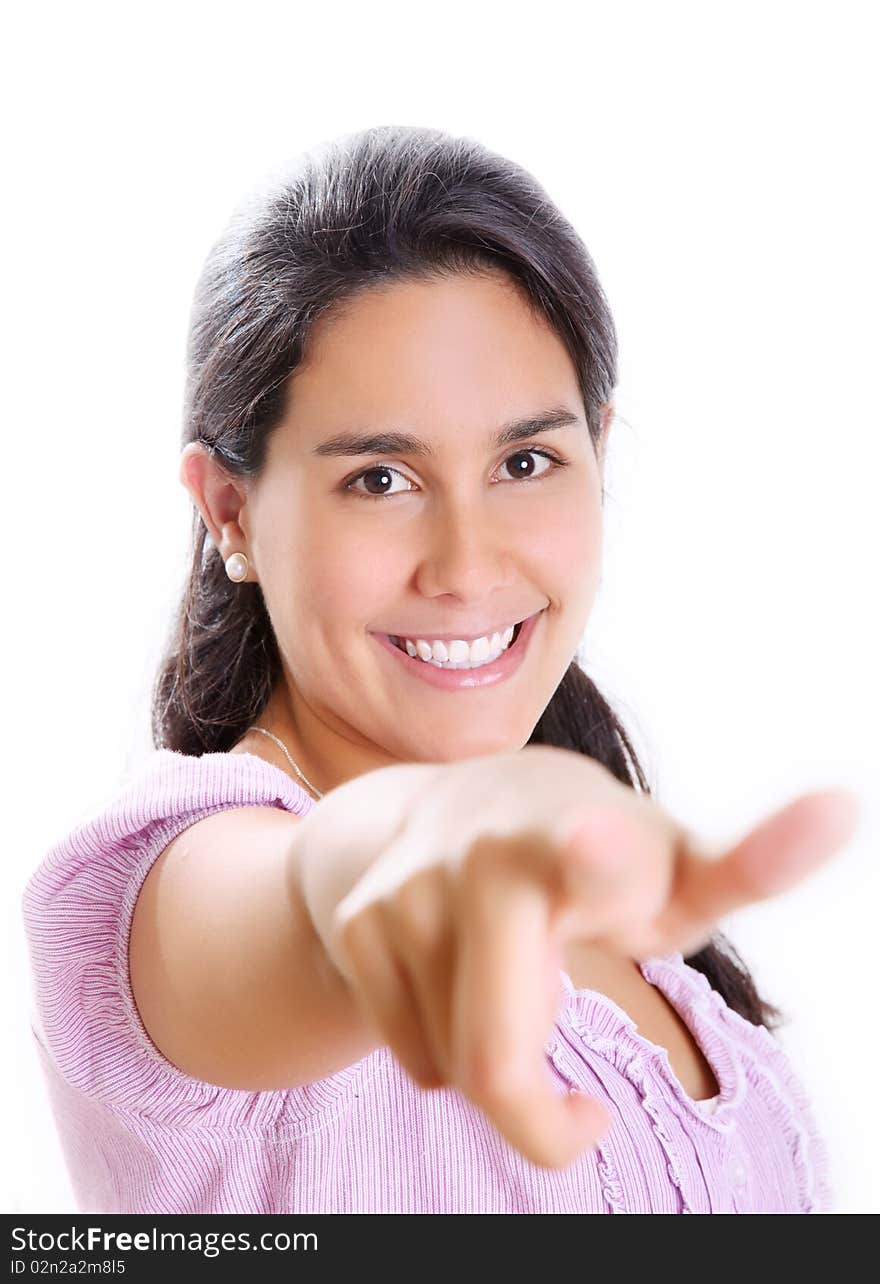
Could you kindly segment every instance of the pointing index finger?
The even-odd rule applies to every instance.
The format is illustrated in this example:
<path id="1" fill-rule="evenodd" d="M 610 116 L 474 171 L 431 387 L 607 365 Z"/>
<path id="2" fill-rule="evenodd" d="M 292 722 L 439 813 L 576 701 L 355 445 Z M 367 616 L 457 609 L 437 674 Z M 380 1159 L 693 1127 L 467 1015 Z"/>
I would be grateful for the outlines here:
<path id="1" fill-rule="evenodd" d="M 525 876 L 512 871 L 503 875 L 464 877 L 461 883 L 460 950 L 454 986 L 453 1065 L 458 1084 L 515 1147 L 534 1163 L 551 1167 L 566 1166 L 607 1131 L 608 1115 L 598 1102 L 580 1094 L 560 1095 L 543 1051 L 552 1023 L 551 1000 L 559 995 L 560 953 L 549 932 L 546 892 Z"/>
<path id="2" fill-rule="evenodd" d="M 704 939 L 718 920 L 747 904 L 781 894 L 816 871 L 849 841 L 858 823 L 859 803 L 857 796 L 845 790 L 823 790 L 802 795 L 759 822 L 746 836 L 726 851 L 709 856 L 705 846 L 689 831 L 683 832 L 673 892 L 658 925 L 673 938 Z"/>

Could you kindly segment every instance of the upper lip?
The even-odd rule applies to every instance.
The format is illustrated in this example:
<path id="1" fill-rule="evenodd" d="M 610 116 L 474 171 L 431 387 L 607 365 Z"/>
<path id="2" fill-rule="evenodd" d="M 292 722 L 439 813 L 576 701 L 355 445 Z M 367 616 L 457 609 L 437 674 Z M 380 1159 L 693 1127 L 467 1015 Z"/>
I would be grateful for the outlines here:
<path id="1" fill-rule="evenodd" d="M 469 632 L 462 630 L 451 633 L 428 631 L 417 631 L 413 632 L 401 631 L 389 632 L 387 636 L 417 640 L 450 642 L 456 640 L 471 642 L 482 636 L 489 638 L 496 632 L 501 634 L 508 628 L 513 627 L 531 617 L 527 616 L 505 622 L 479 632 Z"/>

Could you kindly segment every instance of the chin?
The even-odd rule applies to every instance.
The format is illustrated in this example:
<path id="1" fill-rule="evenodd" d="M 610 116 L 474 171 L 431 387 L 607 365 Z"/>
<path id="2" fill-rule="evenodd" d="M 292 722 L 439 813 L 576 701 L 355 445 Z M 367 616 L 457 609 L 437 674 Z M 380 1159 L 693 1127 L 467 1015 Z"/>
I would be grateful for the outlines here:
<path id="1" fill-rule="evenodd" d="M 520 728 L 494 732 L 484 726 L 465 728 L 459 726 L 445 735 L 438 730 L 430 738 L 430 743 L 421 746 L 420 759 L 440 763 L 452 763 L 466 759 L 508 753 L 522 748 L 528 741 L 532 729 Z"/>

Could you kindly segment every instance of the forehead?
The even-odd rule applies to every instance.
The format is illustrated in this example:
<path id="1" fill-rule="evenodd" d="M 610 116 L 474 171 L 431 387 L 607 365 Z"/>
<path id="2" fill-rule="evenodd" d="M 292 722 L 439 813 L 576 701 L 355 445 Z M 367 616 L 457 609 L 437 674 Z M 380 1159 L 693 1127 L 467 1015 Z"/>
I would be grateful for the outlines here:
<path id="1" fill-rule="evenodd" d="M 311 330 L 305 360 L 291 379 L 288 400 L 289 415 L 296 424 L 319 429 L 381 424 L 390 418 L 426 432 L 448 425 L 481 432 L 518 414 L 527 414 L 554 402 L 567 401 L 576 412 L 581 404 L 576 371 L 563 342 L 545 319 L 535 313 L 512 282 L 502 273 L 460 275 L 427 281 L 403 281 L 358 293 L 337 312 L 320 318 Z"/>

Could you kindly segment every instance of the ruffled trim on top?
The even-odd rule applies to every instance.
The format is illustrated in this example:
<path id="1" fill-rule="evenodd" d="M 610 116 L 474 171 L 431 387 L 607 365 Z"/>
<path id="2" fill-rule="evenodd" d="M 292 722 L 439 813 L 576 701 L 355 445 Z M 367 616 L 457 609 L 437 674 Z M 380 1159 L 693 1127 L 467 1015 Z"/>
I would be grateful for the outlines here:
<path id="1" fill-rule="evenodd" d="M 684 1177 L 689 1159 L 681 1150 L 678 1129 L 668 1129 L 669 1107 L 656 1087 L 656 1072 L 667 1082 L 680 1107 L 703 1127 L 725 1134 L 732 1126 L 731 1114 L 742 1099 L 746 1083 L 730 1041 L 680 967 L 681 955 L 671 954 L 640 963 L 641 974 L 664 994 L 694 1035 L 714 1073 L 720 1089 L 717 1110 L 711 1114 L 686 1093 L 672 1069 L 667 1050 L 641 1035 L 633 1018 L 607 996 L 596 991 L 576 988 L 567 972 L 561 972 L 565 1003 L 556 1026 L 562 1034 L 568 1032 L 605 1060 L 633 1085 L 665 1156 L 668 1175 L 678 1193 L 681 1213 L 695 1213 L 687 1195 Z M 604 1200 L 612 1213 L 626 1212 L 624 1188 L 615 1159 L 612 1136 L 597 1144 L 598 1168 Z M 557 1069 L 564 1074 L 557 1052 L 558 1040 L 553 1038 L 546 1048 Z"/>
<path id="2" fill-rule="evenodd" d="M 700 994 L 707 1009 L 711 1011 L 746 1064 L 746 1072 L 786 1139 L 796 1176 L 800 1209 L 804 1213 L 832 1211 L 833 1198 L 829 1148 L 818 1127 L 810 1098 L 779 1040 L 764 1026 L 751 1023 L 728 1005 L 703 974 L 686 963 L 679 954 L 672 956 Z"/>
<path id="3" fill-rule="evenodd" d="M 715 1110 L 710 1112 L 687 1094 L 672 1069 L 667 1050 L 641 1035 L 634 1019 L 607 996 L 589 989 L 577 989 L 566 971 L 561 971 L 564 999 L 557 1027 L 571 1032 L 633 1084 L 667 1157 L 669 1177 L 679 1190 L 683 1212 L 692 1212 L 681 1184 L 684 1162 L 673 1135 L 664 1127 L 664 1103 L 655 1095 L 649 1065 L 660 1072 L 683 1110 L 702 1127 L 723 1134 L 734 1128 L 734 1114 L 751 1084 L 760 1093 L 789 1150 L 796 1179 L 799 1207 L 804 1212 L 830 1211 L 833 1199 L 828 1148 L 818 1129 L 808 1095 L 781 1045 L 766 1027 L 752 1024 L 729 1006 L 701 972 L 687 964 L 679 951 L 640 962 L 641 975 L 662 992 L 689 1028 L 712 1069 L 720 1089 Z M 604 1196 L 612 1213 L 625 1211 L 623 1190 L 608 1139 L 597 1148 Z M 547 1048 L 558 1069 L 555 1038 Z"/>
<path id="4" fill-rule="evenodd" d="M 736 1050 L 736 1043 L 721 1023 L 718 1012 L 701 987 L 694 985 L 688 973 L 704 978 L 685 965 L 681 954 L 676 952 L 639 962 L 641 974 L 664 995 L 689 1028 L 711 1068 L 719 1087 L 718 1101 L 714 1112 L 708 1112 L 684 1090 L 671 1065 L 667 1049 L 653 1042 L 640 1033 L 634 1019 L 609 997 L 596 991 L 576 988 L 569 975 L 563 971 L 562 980 L 565 996 L 563 1013 L 586 1043 L 624 1072 L 634 1053 L 638 1053 L 640 1062 L 654 1062 L 684 1111 L 706 1128 L 722 1133 L 729 1131 L 733 1112 L 742 1101 L 747 1085 Z"/>

